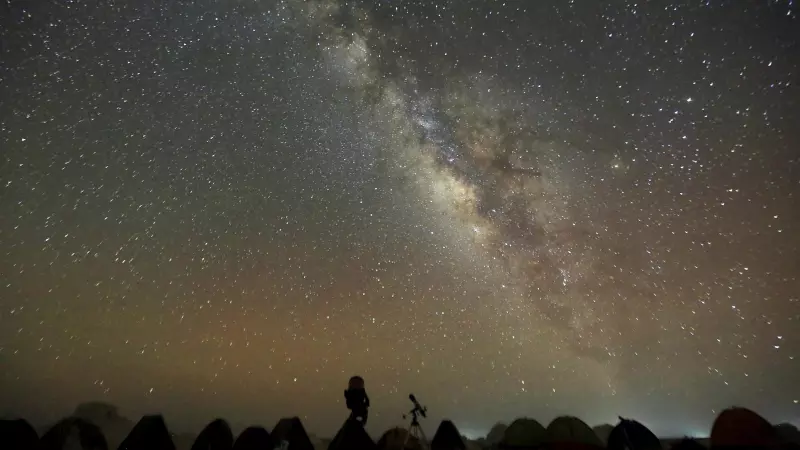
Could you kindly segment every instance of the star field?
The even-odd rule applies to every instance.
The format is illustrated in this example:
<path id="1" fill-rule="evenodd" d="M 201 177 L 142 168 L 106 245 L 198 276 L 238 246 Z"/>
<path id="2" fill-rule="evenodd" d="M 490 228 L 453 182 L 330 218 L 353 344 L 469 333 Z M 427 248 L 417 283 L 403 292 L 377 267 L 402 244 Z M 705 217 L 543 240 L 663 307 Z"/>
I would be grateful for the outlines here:
<path id="1" fill-rule="evenodd" d="M 614 421 L 618 415 L 637 417 L 661 434 L 708 428 L 717 411 L 734 404 L 753 408 L 776 422 L 800 416 L 800 279 L 800 131 L 800 30 L 795 2 L 686 1 L 682 2 L 320 0 L 155 2 L 125 0 L 98 5 L 80 1 L 10 2 L 2 6 L 0 72 L 0 397 L 5 413 L 46 421 L 65 415 L 79 402 L 94 399 L 116 404 L 130 417 L 157 410 L 178 427 L 195 427 L 219 415 L 237 423 L 273 423 L 276 418 L 297 413 L 312 432 L 331 435 L 346 417 L 342 392 L 350 375 L 362 374 L 373 405 L 368 430 L 375 434 L 401 422 L 410 391 L 431 409 L 430 425 L 449 417 L 463 430 L 483 434 L 497 421 L 527 415 L 543 421 L 568 412 L 592 424 Z"/>

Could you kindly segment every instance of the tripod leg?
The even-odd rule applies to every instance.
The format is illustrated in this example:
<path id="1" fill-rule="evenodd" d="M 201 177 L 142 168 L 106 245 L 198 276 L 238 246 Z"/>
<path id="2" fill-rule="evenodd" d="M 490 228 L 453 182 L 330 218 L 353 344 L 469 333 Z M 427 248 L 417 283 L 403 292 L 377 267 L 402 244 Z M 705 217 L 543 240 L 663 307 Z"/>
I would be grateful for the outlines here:
<path id="1" fill-rule="evenodd" d="M 403 448 L 405 450 L 407 447 L 408 442 L 412 436 L 416 439 L 417 443 L 417 447 L 421 449 L 429 449 L 427 439 L 422 428 L 419 424 L 412 424 L 409 428 L 405 441 Z"/>

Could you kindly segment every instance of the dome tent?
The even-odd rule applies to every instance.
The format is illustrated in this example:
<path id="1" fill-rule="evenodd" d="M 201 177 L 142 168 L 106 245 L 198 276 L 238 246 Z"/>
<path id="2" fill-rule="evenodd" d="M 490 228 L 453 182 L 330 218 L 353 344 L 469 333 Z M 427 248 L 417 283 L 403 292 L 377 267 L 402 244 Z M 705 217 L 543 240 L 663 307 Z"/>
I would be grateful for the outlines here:
<path id="1" fill-rule="evenodd" d="M 275 426 L 271 434 L 273 441 L 276 446 L 280 446 L 282 442 L 288 443 L 288 450 L 314 450 L 314 447 L 302 423 L 298 417 L 291 418 L 282 418 Z"/>
<path id="2" fill-rule="evenodd" d="M 148 415 L 142 417 L 129 434 L 121 443 L 118 450 L 175 450 L 175 446 L 173 442 L 162 415 Z"/>
<path id="3" fill-rule="evenodd" d="M 451 420 L 443 420 L 440 424 L 431 442 L 431 450 L 466 450 L 466 445 L 460 433 Z"/>
<path id="4" fill-rule="evenodd" d="M 610 435 L 614 428 L 614 426 L 606 423 L 592 427 L 592 429 L 597 436 L 603 443 L 607 444 Z"/>
<path id="5" fill-rule="evenodd" d="M 377 442 L 377 447 L 382 450 L 413 450 L 422 449 L 422 446 L 419 441 L 415 436 L 408 436 L 408 432 L 406 429 L 395 427 L 385 432 Z M 407 443 L 404 445 L 407 435 L 409 439 Z"/>
<path id="6" fill-rule="evenodd" d="M 100 428 L 106 439 L 109 448 L 116 450 L 122 442 L 130 433 L 136 423 L 122 416 L 116 406 L 103 402 L 94 401 L 79 404 L 74 411 L 72 416 L 84 420 L 93 424 Z"/>
<path id="7" fill-rule="evenodd" d="M 605 447 L 601 441 L 590 427 L 584 422 L 576 417 L 568 416 L 562 416 L 553 420 L 548 426 L 546 430 L 546 440 L 548 448 L 600 449 Z"/>
<path id="8" fill-rule="evenodd" d="M 800 446 L 800 432 L 797 427 L 789 423 L 782 423 L 774 427 L 777 436 L 782 443 L 786 446 Z"/>
<path id="9" fill-rule="evenodd" d="M 538 422 L 531 418 L 518 418 L 512 422 L 505 431 L 499 445 L 499 449 L 530 449 L 540 447 L 545 441 L 545 428 Z"/>
<path id="10" fill-rule="evenodd" d="M 190 450 L 231 450 L 232 448 L 234 439 L 232 431 L 226 421 L 218 418 L 207 425 L 196 438 Z"/>
<path id="11" fill-rule="evenodd" d="M 28 422 L 23 419 L 18 419 L 14 420 L 4 420 L 0 421 L 0 447 L 10 450 L 25 450 L 35 448 L 39 440 L 38 435 L 35 430 Z"/>
<path id="12" fill-rule="evenodd" d="M 662 450 L 662 445 L 659 439 L 646 427 L 637 421 L 620 418 L 619 424 L 613 428 L 608 438 L 607 445 L 607 450 Z"/>
<path id="13" fill-rule="evenodd" d="M 378 447 L 364 429 L 361 423 L 354 419 L 347 419 L 328 446 L 328 450 L 374 450 Z"/>
<path id="14" fill-rule="evenodd" d="M 728 447 L 767 447 L 775 445 L 778 441 L 777 433 L 772 425 L 765 419 L 756 413 L 746 408 L 734 407 L 722 411 L 714 422 L 711 432 L 711 448 Z"/>
<path id="15" fill-rule="evenodd" d="M 80 448 L 87 450 L 107 450 L 108 446 L 104 436 L 97 426 L 79 418 L 70 417 L 60 421 L 46 432 L 39 441 L 41 450 L 62 450 L 71 441 L 78 440 Z"/>
<path id="16" fill-rule="evenodd" d="M 103 426 L 105 422 L 120 420 L 122 419 L 116 406 L 102 402 L 88 402 L 79 404 L 73 412 L 72 416 L 78 418 L 91 422 L 99 427 Z"/>
<path id="17" fill-rule="evenodd" d="M 508 426 L 503 423 L 496 423 L 490 430 L 485 438 L 486 444 L 493 446 L 499 444 L 503 437 Z"/>
<path id="18" fill-rule="evenodd" d="M 256 450 L 273 449 L 275 446 L 271 437 L 268 431 L 262 427 L 253 426 L 246 429 L 238 436 L 233 446 L 233 450 Z"/>

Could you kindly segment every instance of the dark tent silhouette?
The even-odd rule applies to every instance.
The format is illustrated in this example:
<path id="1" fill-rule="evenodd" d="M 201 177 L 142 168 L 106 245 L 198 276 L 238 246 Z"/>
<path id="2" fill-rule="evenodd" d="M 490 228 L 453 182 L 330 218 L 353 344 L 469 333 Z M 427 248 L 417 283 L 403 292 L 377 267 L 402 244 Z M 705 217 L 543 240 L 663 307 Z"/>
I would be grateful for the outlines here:
<path id="1" fill-rule="evenodd" d="M 79 404 L 73 412 L 72 417 L 79 418 L 95 425 L 100 428 L 105 437 L 107 444 L 110 449 L 116 449 L 133 428 L 136 423 L 120 415 L 116 406 L 107 403 L 95 401 Z"/>
<path id="2" fill-rule="evenodd" d="M 87 402 L 78 405 L 73 413 L 73 416 L 86 420 L 98 426 L 102 426 L 104 421 L 111 421 L 120 419 L 120 417 L 117 406 L 102 402 Z"/>
<path id="3" fill-rule="evenodd" d="M 485 440 L 488 445 L 495 445 L 500 443 L 508 427 L 505 423 L 497 423 L 491 428 L 486 437 Z"/>
<path id="4" fill-rule="evenodd" d="M 26 421 L 22 419 L 15 420 L 4 420 L 0 421 L 0 446 L 5 449 L 10 450 L 24 450 L 36 448 L 39 438 L 33 427 Z"/>
<path id="5" fill-rule="evenodd" d="M 377 442 L 377 447 L 382 450 L 413 450 L 422 449 L 422 446 L 417 438 L 413 436 L 409 437 L 408 441 L 404 448 L 404 443 L 409 432 L 405 429 L 396 427 L 385 432 Z"/>
<path id="6" fill-rule="evenodd" d="M 609 436 L 606 447 L 609 450 L 660 450 L 663 448 L 659 439 L 646 427 L 637 421 L 620 418 L 620 422 L 612 431 Z"/>
<path id="7" fill-rule="evenodd" d="M 216 419 L 207 425 L 198 436 L 190 450 L 231 450 L 233 446 L 234 437 L 229 425 L 222 419 Z"/>
<path id="8" fill-rule="evenodd" d="M 710 440 L 712 448 L 731 447 L 747 447 L 754 448 L 775 446 L 778 441 L 777 434 L 773 426 L 765 419 L 756 413 L 746 408 L 734 407 L 722 411 L 713 423 Z"/>
<path id="9" fill-rule="evenodd" d="M 46 432 L 39 441 L 41 450 L 62 450 L 67 442 L 73 439 L 77 439 L 82 449 L 87 450 L 107 450 L 108 448 L 104 435 L 97 426 L 81 419 L 70 417 L 60 421 Z"/>
<path id="10" fill-rule="evenodd" d="M 674 444 L 669 448 L 672 450 L 707 450 L 705 446 L 704 446 L 696 440 L 691 438 L 685 438 L 680 441 Z"/>
<path id="11" fill-rule="evenodd" d="M 431 442 L 431 450 L 466 450 L 466 445 L 460 433 L 451 420 L 443 420 L 440 424 Z"/>
<path id="12" fill-rule="evenodd" d="M 568 416 L 562 416 L 553 420 L 548 426 L 546 430 L 546 442 L 548 448 L 556 449 L 600 449 L 605 447 L 592 429 L 584 422 L 576 417 Z"/>
<path id="13" fill-rule="evenodd" d="M 233 450 L 273 450 L 275 445 L 271 436 L 267 430 L 262 427 L 257 427 L 253 426 L 246 429 L 238 436 L 233 446 Z"/>
<path id="14" fill-rule="evenodd" d="M 592 429 L 599 439 L 603 443 L 607 444 L 610 435 L 614 428 L 614 425 L 608 424 L 603 424 L 592 427 Z"/>
<path id="15" fill-rule="evenodd" d="M 782 423 L 774 427 L 778 438 L 784 446 L 792 446 L 795 448 L 800 446 L 800 432 L 797 427 L 789 423 Z"/>
<path id="16" fill-rule="evenodd" d="M 280 446 L 285 441 L 288 445 L 288 450 L 314 450 L 314 447 L 299 418 L 296 416 L 291 418 L 282 418 L 275 426 L 271 434 L 273 441 L 276 446 Z"/>
<path id="17" fill-rule="evenodd" d="M 361 423 L 354 419 L 347 419 L 328 446 L 328 450 L 377 450 L 377 446 L 372 439 L 366 432 Z"/>
<path id="18" fill-rule="evenodd" d="M 500 449 L 528 449 L 537 448 L 545 442 L 546 432 L 545 428 L 537 421 L 531 418 L 522 417 L 515 420 L 507 427 L 498 445 Z"/>
<path id="19" fill-rule="evenodd" d="M 141 418 L 128 435 L 119 446 L 118 450 L 176 450 L 170 434 L 161 415 L 146 415 Z"/>

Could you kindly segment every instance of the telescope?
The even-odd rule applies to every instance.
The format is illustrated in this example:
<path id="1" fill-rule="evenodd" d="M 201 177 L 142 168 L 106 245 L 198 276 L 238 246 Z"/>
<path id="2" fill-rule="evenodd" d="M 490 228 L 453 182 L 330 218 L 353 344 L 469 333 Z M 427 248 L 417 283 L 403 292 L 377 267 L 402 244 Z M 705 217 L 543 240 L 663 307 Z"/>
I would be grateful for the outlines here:
<path id="1" fill-rule="evenodd" d="M 417 413 L 424 418 L 426 417 L 427 408 L 420 405 L 413 393 L 409 395 L 409 400 L 414 404 L 414 409 L 409 413 L 416 417 Z"/>
<path id="2" fill-rule="evenodd" d="M 427 408 L 420 405 L 413 393 L 409 395 L 409 400 L 413 403 L 414 407 L 409 413 L 411 416 L 411 423 L 406 434 L 404 443 L 403 444 L 402 449 L 408 448 L 409 439 L 413 437 L 417 440 L 422 450 L 427 450 L 431 447 L 428 446 L 428 441 L 423 430 L 418 421 L 418 416 L 426 417 Z M 403 417 L 405 420 L 406 416 L 404 413 Z"/>

